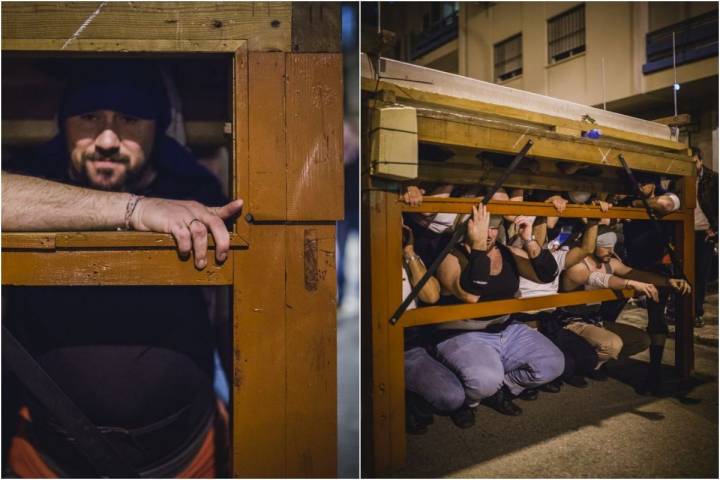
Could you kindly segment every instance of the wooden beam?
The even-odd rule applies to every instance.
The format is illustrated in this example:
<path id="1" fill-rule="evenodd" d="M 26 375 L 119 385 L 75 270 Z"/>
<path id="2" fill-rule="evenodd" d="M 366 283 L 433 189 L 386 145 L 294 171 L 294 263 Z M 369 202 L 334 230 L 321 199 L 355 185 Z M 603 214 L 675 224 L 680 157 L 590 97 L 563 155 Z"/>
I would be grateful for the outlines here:
<path id="1" fill-rule="evenodd" d="M 423 89 L 420 83 L 408 86 L 406 81 L 402 86 L 397 85 L 391 80 L 378 80 L 364 76 L 361 81 L 361 89 L 367 92 L 374 92 L 378 90 L 385 90 L 392 91 L 401 102 L 410 105 L 433 105 L 441 108 L 488 114 L 510 119 L 528 122 L 553 128 L 560 127 L 577 131 L 588 130 L 596 125 L 585 122 L 532 111 L 524 109 L 450 95 L 436 93 Z M 603 131 L 603 136 L 665 149 L 679 151 L 687 149 L 687 145 L 667 139 L 627 131 L 605 125 L 597 125 Z M 591 107 L 587 107 L 588 111 L 595 110 Z"/>
<path id="2" fill-rule="evenodd" d="M 161 285 L 191 285 L 204 286 L 233 284 L 233 251 L 229 253 L 227 261 L 218 266 L 213 255 L 208 255 L 208 266 L 203 270 L 197 270 L 194 266 L 192 259 L 180 260 L 176 251 L 170 250 L 147 250 L 134 249 L 122 251 L 58 251 L 54 252 L 10 251 L 2 251 L 2 285 L 53 286 L 57 285 L 76 286 Z"/>
<path id="3" fill-rule="evenodd" d="M 569 161 L 620 168 L 618 156 L 621 152 L 632 169 L 662 173 L 669 175 L 692 175 L 695 168 L 689 157 L 677 156 L 673 158 L 634 151 L 619 147 L 602 148 L 594 144 L 567 141 L 538 135 L 526 134 L 478 125 L 440 120 L 434 118 L 418 117 L 418 141 L 453 146 L 459 146 L 504 153 L 516 153 L 529 138 L 535 142 L 528 155 L 534 157 Z"/>
<path id="4" fill-rule="evenodd" d="M 2 6 L 2 48 L 6 51 L 131 51 L 175 52 L 224 51 L 232 52 L 239 48 L 238 41 L 247 41 L 251 51 L 291 51 L 291 4 L 287 2 L 139 2 L 101 2 L 4 2 Z"/>
<path id="5" fill-rule="evenodd" d="M 286 350 L 285 281 L 286 243 L 284 226 L 268 226 L 252 225 L 251 232 L 252 248 L 236 256 L 235 268 L 238 273 L 233 292 L 233 400 L 232 458 L 234 478 L 287 478 L 286 454 L 287 450 L 286 383 L 287 354 Z"/>
<path id="6" fill-rule="evenodd" d="M 669 116 L 656 119 L 653 120 L 654 122 L 659 123 L 666 125 L 673 126 L 683 126 L 692 123 L 691 116 L 690 114 L 679 114 L 676 116 Z"/>
<path id="7" fill-rule="evenodd" d="M 285 338 L 287 362 L 285 373 L 286 388 L 287 470 L 285 478 L 335 478 L 337 474 L 337 366 L 335 225 L 286 225 L 286 259 L 285 278 L 286 298 L 284 303 L 287 331 Z"/>
<path id="8" fill-rule="evenodd" d="M 341 53 L 341 8 L 339 2 L 292 2 L 292 51 L 298 53 Z"/>
<path id="9" fill-rule="evenodd" d="M 287 220 L 287 165 L 285 96 L 286 70 L 286 55 L 281 52 L 258 52 L 249 54 L 249 133 L 249 191 L 246 212 L 252 215 L 255 220 Z"/>
<path id="10" fill-rule="evenodd" d="M 603 289 L 590 291 L 581 291 L 521 299 L 509 299 L 448 306 L 435 306 L 418 308 L 408 311 L 400 318 L 399 323 L 405 328 L 415 326 L 435 324 L 456 320 L 531 311 L 549 308 L 593 303 L 633 297 L 634 291 L 630 289 L 618 291 Z"/>
<path id="11" fill-rule="evenodd" d="M 299 221 L 341 220 L 344 214 L 343 114 L 342 54 L 289 54 L 287 58 L 286 100 L 287 152 L 287 219 Z"/>
<path id="12" fill-rule="evenodd" d="M 36 232 L 30 233 L 20 232 L 2 233 L 2 251 L 11 250 L 68 249 L 121 249 L 128 250 L 140 248 L 176 249 L 177 245 L 172 235 L 156 233 L 131 231 L 133 232 Z M 247 240 L 236 234 L 230 233 L 230 244 L 233 249 L 248 247 Z M 214 250 L 214 239 L 211 233 L 208 239 L 208 248 Z"/>

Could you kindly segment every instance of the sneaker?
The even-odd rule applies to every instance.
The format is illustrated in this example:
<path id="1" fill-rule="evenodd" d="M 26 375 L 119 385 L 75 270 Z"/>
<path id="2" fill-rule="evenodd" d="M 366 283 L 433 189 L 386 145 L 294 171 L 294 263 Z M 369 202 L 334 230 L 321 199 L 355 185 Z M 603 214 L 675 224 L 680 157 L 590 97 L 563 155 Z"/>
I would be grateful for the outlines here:
<path id="1" fill-rule="evenodd" d="M 471 428 L 475 423 L 475 409 L 468 406 L 464 405 L 463 406 L 451 413 L 450 417 L 453 423 L 459 428 L 464 429 Z"/>
<path id="2" fill-rule="evenodd" d="M 609 377 L 608 376 L 604 368 L 600 367 L 602 368 L 596 369 L 587 374 L 587 377 L 593 380 L 602 382 L 607 381 Z"/>
<path id="3" fill-rule="evenodd" d="M 705 326 L 705 323 L 702 317 L 703 316 L 698 316 L 695 318 L 694 327 L 697 328 L 701 328 Z"/>
<path id="4" fill-rule="evenodd" d="M 531 388 L 533 389 L 525 389 L 514 398 L 518 398 L 522 400 L 529 401 L 533 401 L 538 399 L 539 393 L 537 389 L 535 388 Z"/>
<path id="5" fill-rule="evenodd" d="M 538 390 L 549 393 L 560 393 L 562 385 L 562 380 L 558 378 L 546 384 L 539 386 Z"/>
<path id="6" fill-rule="evenodd" d="M 576 375 L 564 380 L 565 382 L 566 383 L 577 388 L 585 388 L 589 385 L 587 381 L 584 377 L 579 375 Z"/>
<path id="7" fill-rule="evenodd" d="M 512 416 L 516 416 L 521 414 L 522 410 L 520 407 L 513 403 L 511 399 L 512 395 L 509 391 L 506 386 L 504 386 L 493 395 L 482 400 L 481 403 L 492 408 L 502 414 Z"/>
<path id="8" fill-rule="evenodd" d="M 411 413 L 415 420 L 420 425 L 428 426 L 434 423 L 434 411 L 431 405 L 422 397 L 414 392 L 406 391 L 406 410 Z"/>

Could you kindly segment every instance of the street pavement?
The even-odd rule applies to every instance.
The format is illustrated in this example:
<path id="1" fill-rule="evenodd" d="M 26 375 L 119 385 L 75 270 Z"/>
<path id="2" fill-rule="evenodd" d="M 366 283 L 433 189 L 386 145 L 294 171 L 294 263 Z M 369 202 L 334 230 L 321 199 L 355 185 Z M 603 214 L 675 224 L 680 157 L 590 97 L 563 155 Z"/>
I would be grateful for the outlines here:
<path id="1" fill-rule="evenodd" d="M 400 477 L 531 478 L 718 478 L 718 297 L 716 293 L 706 299 L 706 326 L 695 330 L 695 373 L 685 387 L 685 396 L 661 398 L 638 395 L 633 388 L 642 381 L 648 360 L 647 351 L 609 367 L 611 378 L 605 382 L 590 381 L 589 388 L 579 389 L 566 385 L 559 394 L 541 393 L 538 400 L 531 402 L 518 401 L 524 411 L 520 417 L 508 417 L 482 406 L 478 407 L 475 427 L 465 430 L 457 429 L 447 417 L 437 417 L 425 435 L 408 436 L 408 463 L 396 475 Z M 647 321 L 645 310 L 629 305 L 618 320 L 644 328 Z M 664 353 L 665 375 L 673 376 L 674 340 L 669 340 Z"/>

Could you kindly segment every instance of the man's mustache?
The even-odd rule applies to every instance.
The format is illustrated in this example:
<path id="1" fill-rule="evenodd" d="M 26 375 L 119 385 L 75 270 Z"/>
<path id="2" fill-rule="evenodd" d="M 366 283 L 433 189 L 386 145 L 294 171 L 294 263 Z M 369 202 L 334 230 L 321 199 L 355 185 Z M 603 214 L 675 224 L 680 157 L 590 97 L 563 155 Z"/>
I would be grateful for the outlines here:
<path id="1" fill-rule="evenodd" d="M 125 165 L 129 165 L 130 161 L 129 157 L 119 154 L 115 154 L 109 155 L 98 153 L 90 154 L 83 155 L 83 161 L 108 161 Z"/>

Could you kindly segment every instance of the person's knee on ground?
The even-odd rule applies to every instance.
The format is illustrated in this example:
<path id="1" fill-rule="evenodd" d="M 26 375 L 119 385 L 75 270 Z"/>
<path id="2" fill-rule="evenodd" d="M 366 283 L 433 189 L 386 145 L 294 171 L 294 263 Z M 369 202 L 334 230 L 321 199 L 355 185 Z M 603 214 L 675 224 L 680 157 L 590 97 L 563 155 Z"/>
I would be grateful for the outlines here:
<path id="1" fill-rule="evenodd" d="M 465 400 L 465 392 L 459 379 L 446 367 L 435 359 L 423 347 L 414 347 L 405 351 L 405 365 L 406 389 L 422 397 L 427 402 L 439 413 L 448 413 L 461 407 Z"/>
<path id="2" fill-rule="evenodd" d="M 449 338 L 439 343 L 436 348 L 436 354 L 439 360 L 456 375 L 464 388 L 466 399 L 471 404 L 493 395 L 502 387 L 504 371 L 500 357 L 493 347 L 484 343 L 472 331 Z"/>
<path id="3" fill-rule="evenodd" d="M 612 332 L 621 338 L 623 344 L 618 358 L 626 358 L 635 355 L 648 349 L 651 343 L 649 335 L 645 331 L 634 326 L 616 322 L 606 322 L 604 325 L 606 329 Z"/>

